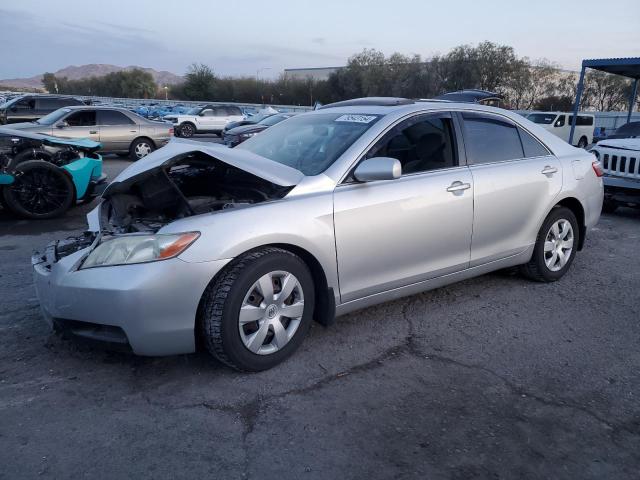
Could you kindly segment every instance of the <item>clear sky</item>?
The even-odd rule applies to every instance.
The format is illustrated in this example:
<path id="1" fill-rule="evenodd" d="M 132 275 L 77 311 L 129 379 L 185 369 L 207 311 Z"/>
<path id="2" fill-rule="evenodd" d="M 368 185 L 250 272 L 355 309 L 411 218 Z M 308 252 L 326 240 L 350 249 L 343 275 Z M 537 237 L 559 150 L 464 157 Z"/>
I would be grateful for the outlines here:
<path id="1" fill-rule="evenodd" d="M 474 44 L 486 40 L 513 46 L 517 55 L 549 59 L 568 69 L 578 69 L 582 58 L 640 56 L 640 0 L 502 0 L 490 1 L 456 0 L 443 1 L 413 0 L 224 0 L 54 0 L 0 0 L 0 78 L 29 76 L 71 65 L 91 63 L 109 63 L 123 66 L 136 65 L 182 74 L 192 62 L 208 63 L 220 75 L 256 75 L 257 69 L 263 77 L 275 77 L 285 68 L 343 65 L 349 56 L 366 48 L 375 48 L 387 54 L 397 51 L 405 54 L 418 53 L 425 56 L 446 52 L 457 44 Z"/>

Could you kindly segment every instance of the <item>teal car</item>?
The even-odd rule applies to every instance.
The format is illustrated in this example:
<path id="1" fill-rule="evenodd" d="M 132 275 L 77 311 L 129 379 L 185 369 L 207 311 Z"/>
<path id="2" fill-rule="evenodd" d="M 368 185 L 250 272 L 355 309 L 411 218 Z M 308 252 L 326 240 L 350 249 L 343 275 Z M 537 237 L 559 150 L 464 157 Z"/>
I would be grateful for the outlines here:
<path id="1" fill-rule="evenodd" d="M 102 144 L 86 139 L 66 139 L 19 131 L 8 128 L 0 128 L 0 200 L 3 206 L 18 216 L 31 219 L 45 219 L 60 216 L 77 203 L 87 203 L 100 194 L 106 185 L 106 176 L 102 171 L 102 158 L 97 152 Z"/>

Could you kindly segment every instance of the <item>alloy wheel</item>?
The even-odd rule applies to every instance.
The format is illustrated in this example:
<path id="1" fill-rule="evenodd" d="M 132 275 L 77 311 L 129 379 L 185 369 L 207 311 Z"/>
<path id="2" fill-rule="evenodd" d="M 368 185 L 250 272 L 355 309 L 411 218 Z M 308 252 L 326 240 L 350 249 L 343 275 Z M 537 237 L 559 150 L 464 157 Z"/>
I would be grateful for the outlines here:
<path id="1" fill-rule="evenodd" d="M 544 257 L 545 263 L 548 269 L 555 272 L 561 270 L 567 263 L 571 257 L 574 245 L 574 233 L 570 222 L 565 219 L 558 219 L 550 228 L 545 238 L 544 247 Z"/>
<path id="2" fill-rule="evenodd" d="M 239 313 L 238 326 L 241 339 L 246 348 L 255 354 L 264 355 L 275 353 L 285 347 L 293 337 L 298 329 L 304 312 L 304 295 L 302 287 L 298 279 L 291 273 L 284 271 L 274 271 L 261 276 L 249 289 L 245 296 Z"/>
<path id="3" fill-rule="evenodd" d="M 151 153 L 152 149 L 150 145 L 146 142 L 140 142 L 136 144 L 134 151 L 136 158 L 140 159 Z"/>
<path id="4" fill-rule="evenodd" d="M 10 191 L 13 196 L 22 206 L 26 210 L 31 213 L 39 215 L 45 215 L 56 210 L 62 206 L 69 194 L 68 190 L 65 184 L 58 175 L 54 175 L 51 171 L 43 169 L 31 169 L 16 176 L 15 184 L 10 187 Z"/>

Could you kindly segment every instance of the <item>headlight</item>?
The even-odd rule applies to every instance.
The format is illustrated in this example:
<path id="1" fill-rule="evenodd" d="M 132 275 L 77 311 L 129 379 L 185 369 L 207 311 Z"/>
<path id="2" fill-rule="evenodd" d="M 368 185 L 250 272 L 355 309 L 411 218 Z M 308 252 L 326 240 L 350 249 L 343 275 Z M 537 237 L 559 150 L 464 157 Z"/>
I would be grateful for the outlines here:
<path id="1" fill-rule="evenodd" d="M 189 233 L 145 235 L 130 235 L 114 237 L 106 240 L 101 243 L 90 253 L 81 266 L 82 269 L 94 267 L 132 264 L 162 260 L 175 257 L 188 248 L 199 236 L 200 232 L 187 232 Z"/>

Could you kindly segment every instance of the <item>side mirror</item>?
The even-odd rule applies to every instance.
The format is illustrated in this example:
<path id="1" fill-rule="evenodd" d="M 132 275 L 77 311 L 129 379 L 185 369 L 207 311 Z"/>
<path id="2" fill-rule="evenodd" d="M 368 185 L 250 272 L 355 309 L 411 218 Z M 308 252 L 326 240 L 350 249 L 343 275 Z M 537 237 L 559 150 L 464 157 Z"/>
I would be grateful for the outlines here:
<path id="1" fill-rule="evenodd" d="M 68 127 L 70 125 L 65 121 L 61 121 L 56 124 L 56 127 L 59 129 L 63 129 Z"/>
<path id="2" fill-rule="evenodd" d="M 402 173 L 402 168 L 399 160 L 388 157 L 373 157 L 375 158 L 364 159 L 356 168 L 354 172 L 354 176 L 357 181 L 364 182 L 383 180 L 392 180 L 401 177 Z"/>

